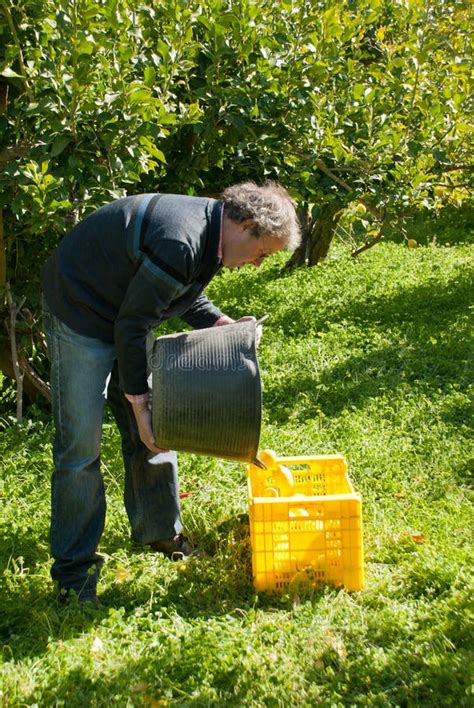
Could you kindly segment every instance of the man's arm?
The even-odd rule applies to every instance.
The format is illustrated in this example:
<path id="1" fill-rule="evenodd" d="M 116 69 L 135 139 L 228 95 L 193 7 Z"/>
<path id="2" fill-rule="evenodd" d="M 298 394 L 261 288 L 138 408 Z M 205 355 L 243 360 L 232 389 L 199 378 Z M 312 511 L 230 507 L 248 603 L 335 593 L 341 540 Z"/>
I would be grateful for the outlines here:
<path id="1" fill-rule="evenodd" d="M 223 313 L 207 298 L 205 294 L 201 294 L 195 301 L 193 304 L 180 318 L 181 319 L 195 329 L 199 329 L 214 326 L 219 319 L 223 317 Z"/>
<path id="2" fill-rule="evenodd" d="M 162 312 L 169 308 L 172 301 L 180 297 L 188 287 L 192 271 L 192 257 L 187 246 L 176 241 L 168 240 L 160 243 L 160 260 L 158 265 L 146 256 L 130 282 L 116 319 L 114 327 L 114 337 L 117 350 L 118 365 L 121 388 L 128 394 L 139 395 L 147 392 L 146 337 L 152 325 L 159 320 Z"/>
<path id="3" fill-rule="evenodd" d="M 154 444 L 151 421 L 151 413 L 148 406 L 148 397 L 146 345 L 146 338 L 152 324 L 158 320 L 161 313 L 168 308 L 171 302 L 182 294 L 187 288 L 192 269 L 192 257 L 187 247 L 181 243 L 170 240 L 161 244 L 159 266 L 146 256 L 130 283 L 116 320 L 114 331 L 121 388 L 132 405 L 142 442 L 153 452 L 161 451 Z"/>

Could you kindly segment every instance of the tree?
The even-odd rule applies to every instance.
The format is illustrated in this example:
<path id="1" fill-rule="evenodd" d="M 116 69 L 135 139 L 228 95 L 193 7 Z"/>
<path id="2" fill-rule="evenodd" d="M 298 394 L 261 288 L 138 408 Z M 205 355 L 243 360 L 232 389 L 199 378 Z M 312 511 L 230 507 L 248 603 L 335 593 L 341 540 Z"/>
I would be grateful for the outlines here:
<path id="1" fill-rule="evenodd" d="M 0 283 L 8 322 L 13 311 L 19 324 L 0 340 L 2 370 L 12 373 L 11 336 L 18 335 L 22 366 L 41 363 L 41 341 L 38 337 L 39 272 L 48 252 L 73 223 L 108 200 L 141 190 L 215 194 L 230 182 L 242 179 L 279 178 L 299 201 L 305 240 L 288 265 L 315 264 L 326 256 L 337 228 L 343 228 L 354 239 L 354 254 L 373 246 L 389 228 L 399 228 L 406 210 L 425 208 L 436 210 L 467 199 L 472 181 L 472 103 L 471 48 L 472 5 L 466 0 L 280 0 L 167 0 L 138 4 L 129 0 L 1 0 L 0 99 L 0 176 L 3 229 L 0 233 Z"/>

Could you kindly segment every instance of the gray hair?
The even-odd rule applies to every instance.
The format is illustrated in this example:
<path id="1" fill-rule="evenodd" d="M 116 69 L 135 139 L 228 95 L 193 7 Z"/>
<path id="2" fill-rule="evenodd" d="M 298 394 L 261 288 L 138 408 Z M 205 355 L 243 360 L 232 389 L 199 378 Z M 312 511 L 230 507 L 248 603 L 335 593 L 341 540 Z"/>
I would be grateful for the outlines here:
<path id="1" fill-rule="evenodd" d="M 224 190 L 221 197 L 224 202 L 226 215 L 233 221 L 239 223 L 247 219 L 253 219 L 256 223 L 252 233 L 256 237 L 267 235 L 285 242 L 285 247 L 292 251 L 300 244 L 300 228 L 294 203 L 287 191 L 278 182 L 268 181 L 260 186 L 250 181 L 234 185 Z"/>

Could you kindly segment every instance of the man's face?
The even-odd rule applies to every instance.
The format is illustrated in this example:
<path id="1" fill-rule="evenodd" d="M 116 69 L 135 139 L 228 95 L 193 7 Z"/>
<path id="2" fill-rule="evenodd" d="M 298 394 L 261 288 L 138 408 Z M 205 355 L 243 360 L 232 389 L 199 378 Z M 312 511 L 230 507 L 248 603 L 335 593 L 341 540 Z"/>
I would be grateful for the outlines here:
<path id="1" fill-rule="evenodd" d="M 284 243 L 279 239 L 274 238 L 268 234 L 256 238 L 252 233 L 254 222 L 250 220 L 244 221 L 240 225 L 228 220 L 224 222 L 223 249 L 222 262 L 225 267 L 232 268 L 238 268 L 250 263 L 256 267 L 261 265 L 265 257 L 280 250 L 284 247 Z"/>

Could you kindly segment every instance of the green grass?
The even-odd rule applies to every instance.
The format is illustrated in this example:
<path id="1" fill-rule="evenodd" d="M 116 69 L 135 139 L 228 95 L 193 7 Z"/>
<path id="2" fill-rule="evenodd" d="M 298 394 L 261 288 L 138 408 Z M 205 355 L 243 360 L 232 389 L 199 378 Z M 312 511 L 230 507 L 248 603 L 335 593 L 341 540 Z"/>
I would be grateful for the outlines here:
<path id="1" fill-rule="evenodd" d="M 0 444 L 3 473 L 3 522 L 0 537 L 2 565 L 3 704 L 7 706 L 47 705 L 338 706 L 472 706 L 472 492 L 473 450 L 471 433 L 472 347 L 468 306 L 472 291 L 471 247 L 451 230 L 432 244 L 429 229 L 417 239 L 422 246 L 412 251 L 397 243 L 384 243 L 354 262 L 340 243 L 323 266 L 279 275 L 284 256 L 275 256 L 259 271 L 228 272 L 214 281 L 209 294 L 231 315 L 271 313 L 259 351 L 264 387 L 264 422 L 261 446 L 273 448 L 278 454 L 343 453 L 349 462 L 351 479 L 363 498 L 366 588 L 357 594 L 330 588 L 278 595 L 254 593 L 251 580 L 244 466 L 218 460 L 181 455 L 181 487 L 194 493 L 183 501 L 183 517 L 190 535 L 212 555 L 183 567 L 132 546 L 122 500 L 122 473 L 117 432 L 109 421 L 104 430 L 104 474 L 108 495 L 108 517 L 101 550 L 107 557 L 100 588 L 105 607 L 99 612 L 57 606 L 49 576 L 48 515 L 52 426 L 43 414 L 21 426 L 5 425 Z"/>

